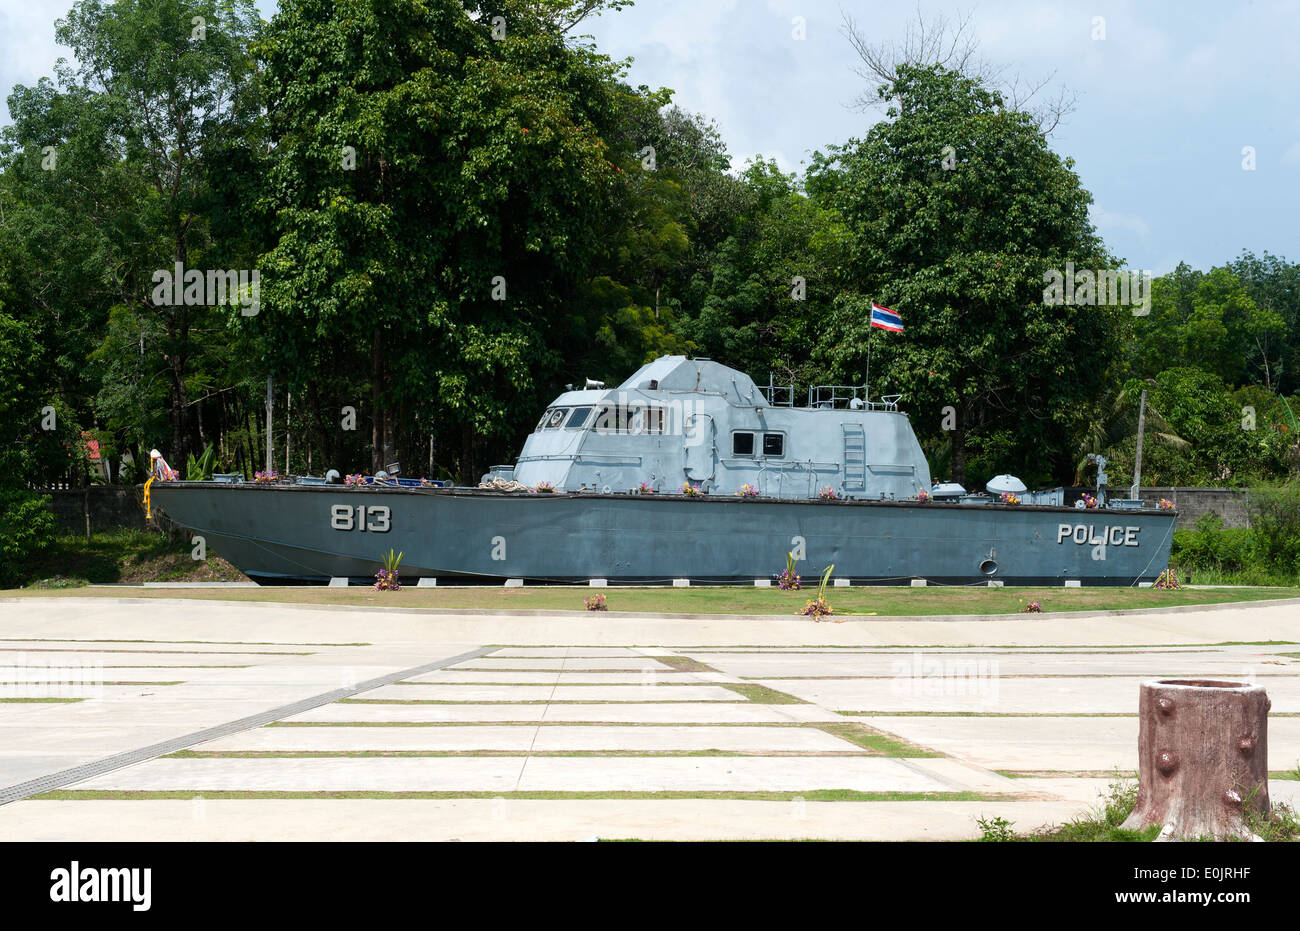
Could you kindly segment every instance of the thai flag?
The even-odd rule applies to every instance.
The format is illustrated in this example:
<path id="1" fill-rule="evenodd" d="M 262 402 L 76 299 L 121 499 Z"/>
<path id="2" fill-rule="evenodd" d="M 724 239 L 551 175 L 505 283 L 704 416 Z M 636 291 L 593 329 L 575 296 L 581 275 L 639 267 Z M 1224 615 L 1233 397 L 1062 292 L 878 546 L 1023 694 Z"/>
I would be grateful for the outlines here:
<path id="1" fill-rule="evenodd" d="M 873 327 L 884 329 L 888 331 L 902 333 L 903 329 L 901 316 L 894 311 L 874 303 L 873 302 L 870 324 Z"/>

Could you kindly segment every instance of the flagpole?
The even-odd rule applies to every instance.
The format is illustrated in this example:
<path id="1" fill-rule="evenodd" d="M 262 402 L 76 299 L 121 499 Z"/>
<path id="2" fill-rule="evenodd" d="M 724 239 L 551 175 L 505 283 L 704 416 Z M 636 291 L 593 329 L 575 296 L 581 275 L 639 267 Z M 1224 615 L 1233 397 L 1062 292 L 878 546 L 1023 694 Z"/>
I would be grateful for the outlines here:
<path id="1" fill-rule="evenodd" d="M 866 396 L 865 400 L 869 404 L 870 395 L 869 390 L 870 363 L 871 347 L 871 342 L 872 332 L 875 328 L 869 320 L 867 363 L 865 384 Z"/>

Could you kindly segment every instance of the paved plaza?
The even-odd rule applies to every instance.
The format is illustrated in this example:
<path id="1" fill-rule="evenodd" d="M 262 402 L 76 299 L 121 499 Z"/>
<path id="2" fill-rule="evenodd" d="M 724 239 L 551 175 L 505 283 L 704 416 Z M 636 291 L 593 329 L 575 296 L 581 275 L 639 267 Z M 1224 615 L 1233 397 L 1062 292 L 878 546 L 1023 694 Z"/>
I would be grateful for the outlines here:
<path id="1" fill-rule="evenodd" d="M 980 836 L 977 818 L 1003 816 L 1023 832 L 1087 813 L 1114 775 L 1136 770 L 1139 681 L 1168 676 L 1252 679 L 1268 689 L 1270 793 L 1275 801 L 1300 802 L 1300 602 L 1147 613 L 935 620 L 868 618 L 825 624 L 797 618 L 661 618 L 611 614 L 514 616 L 121 598 L 0 599 L 0 802 L 0 840 L 392 840 L 777 839 L 957 840 Z"/>

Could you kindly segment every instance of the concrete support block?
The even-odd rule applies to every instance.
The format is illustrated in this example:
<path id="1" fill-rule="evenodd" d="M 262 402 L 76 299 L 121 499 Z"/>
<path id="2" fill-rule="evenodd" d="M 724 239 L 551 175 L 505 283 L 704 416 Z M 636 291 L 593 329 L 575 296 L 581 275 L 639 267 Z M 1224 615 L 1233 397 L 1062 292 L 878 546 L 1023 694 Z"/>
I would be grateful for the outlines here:
<path id="1" fill-rule="evenodd" d="M 505 587 L 523 587 L 524 581 L 522 578 L 508 578 L 505 582 Z"/>
<path id="2" fill-rule="evenodd" d="M 599 588 L 608 587 L 607 579 L 603 578 L 593 578 L 588 581 L 589 587 L 595 587 Z"/>
<path id="3" fill-rule="evenodd" d="M 690 587 L 690 580 L 685 578 L 675 578 L 672 583 L 673 587 Z"/>
<path id="4" fill-rule="evenodd" d="M 416 587 L 436 587 L 437 583 L 436 578 L 430 577 L 423 577 L 418 580 Z"/>
<path id="5" fill-rule="evenodd" d="M 329 584 L 329 587 L 347 587 L 349 584 L 349 577 L 331 577 Z"/>
<path id="6" fill-rule="evenodd" d="M 916 579 L 912 579 L 910 583 L 910 587 L 927 587 L 927 580 L 922 578 L 918 578 Z"/>
<path id="7" fill-rule="evenodd" d="M 1071 588 L 1078 588 L 1082 587 L 1081 580 L 1064 580 L 1064 587 Z"/>

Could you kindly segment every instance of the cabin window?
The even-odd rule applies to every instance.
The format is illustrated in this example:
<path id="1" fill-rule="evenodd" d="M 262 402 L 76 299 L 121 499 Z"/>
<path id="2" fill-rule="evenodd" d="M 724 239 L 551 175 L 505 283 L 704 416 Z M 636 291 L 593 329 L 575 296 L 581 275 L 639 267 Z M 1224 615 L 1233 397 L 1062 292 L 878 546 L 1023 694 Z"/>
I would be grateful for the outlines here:
<path id="1" fill-rule="evenodd" d="M 545 423 L 545 429 L 554 429 L 559 427 L 565 419 L 566 409 L 560 408 L 556 408 L 550 414 Z"/>
<path id="2" fill-rule="evenodd" d="M 735 432 L 733 435 L 733 456 L 752 456 L 754 453 L 754 434 L 749 432 Z"/>
<path id="3" fill-rule="evenodd" d="M 535 429 L 536 431 L 540 431 L 546 424 L 548 419 L 554 410 L 553 408 L 547 408 L 539 420 Z"/>
<path id="4" fill-rule="evenodd" d="M 565 423 L 565 429 L 572 430 L 579 430 L 585 427 L 593 408 L 589 406 L 574 408 Z"/>
<path id="5" fill-rule="evenodd" d="M 665 430 L 665 411 L 663 407 L 647 405 L 643 402 L 633 402 L 627 405 L 616 405 L 603 401 L 598 407 L 594 427 L 597 433 L 644 434 L 663 434 Z M 567 425 L 576 429 L 573 423 Z"/>
<path id="6" fill-rule="evenodd" d="M 779 433 L 765 433 L 763 439 L 763 456 L 780 457 L 784 456 L 784 435 Z"/>

